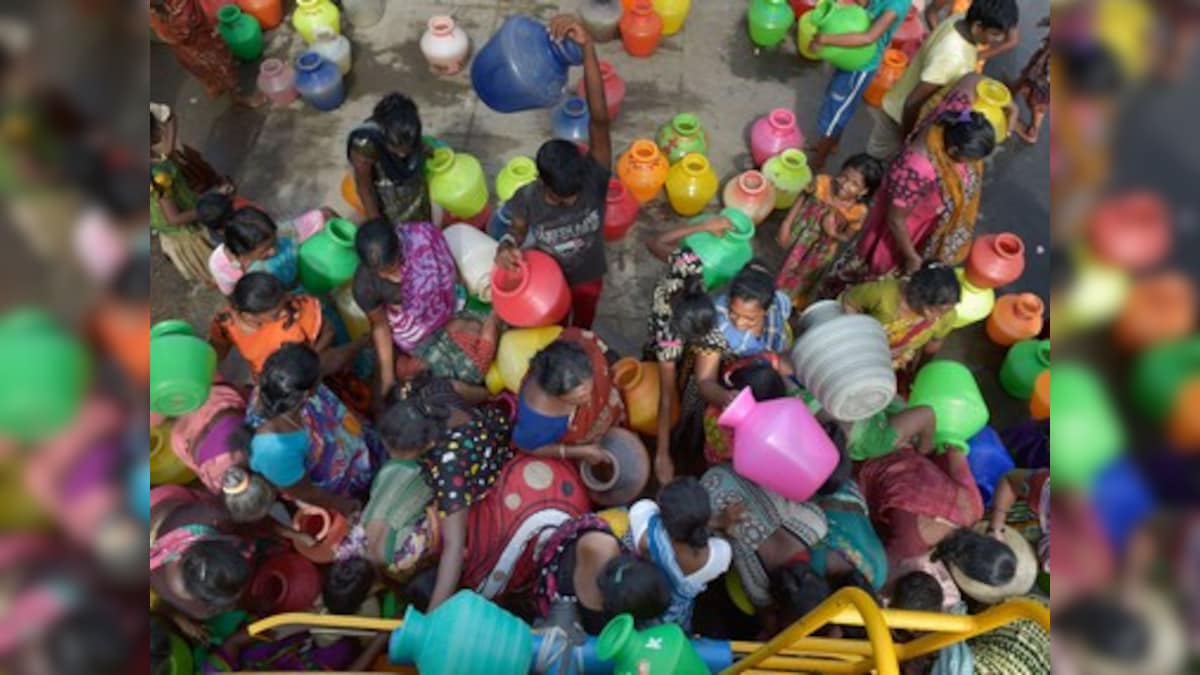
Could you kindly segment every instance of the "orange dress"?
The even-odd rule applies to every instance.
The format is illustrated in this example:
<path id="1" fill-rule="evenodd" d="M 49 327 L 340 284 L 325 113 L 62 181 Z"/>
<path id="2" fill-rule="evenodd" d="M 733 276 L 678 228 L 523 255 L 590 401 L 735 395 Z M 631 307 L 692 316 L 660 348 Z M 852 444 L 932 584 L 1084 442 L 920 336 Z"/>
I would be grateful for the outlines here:
<path id="1" fill-rule="evenodd" d="M 248 363 L 256 377 L 261 371 L 267 359 L 284 344 L 291 343 L 314 345 L 321 333 L 323 322 L 320 303 L 314 296 L 298 295 L 285 300 L 282 317 L 263 325 L 252 333 L 248 333 L 236 323 L 231 308 L 220 312 L 213 320 L 210 333 L 214 341 L 223 340 L 235 346 Z"/>

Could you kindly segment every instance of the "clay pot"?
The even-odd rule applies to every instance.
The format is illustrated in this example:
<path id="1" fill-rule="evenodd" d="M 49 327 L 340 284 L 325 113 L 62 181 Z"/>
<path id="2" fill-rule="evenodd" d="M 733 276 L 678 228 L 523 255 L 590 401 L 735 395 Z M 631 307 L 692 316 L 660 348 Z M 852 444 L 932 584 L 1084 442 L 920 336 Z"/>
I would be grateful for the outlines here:
<path id="1" fill-rule="evenodd" d="M 639 212 L 639 204 L 631 192 L 617 178 L 610 178 L 608 186 L 604 227 L 604 241 L 613 242 L 620 241 L 635 223 Z"/>
<path id="2" fill-rule="evenodd" d="M 630 504 L 643 490 L 650 476 L 650 462 L 645 446 L 637 435 L 626 429 L 615 427 L 606 432 L 600 443 L 611 461 L 594 466 L 580 462 L 581 477 L 592 503 L 604 507 Z"/>
<path id="3" fill-rule="evenodd" d="M 314 537 L 316 543 L 312 546 L 304 546 L 297 542 L 295 544 L 296 551 L 318 565 L 333 562 L 336 550 L 349 531 L 349 523 L 341 513 L 310 505 L 303 505 L 293 517 L 293 528 Z"/>
<path id="4" fill-rule="evenodd" d="M 973 243 L 966 262 L 965 278 L 978 288 L 996 288 L 1013 282 L 1023 273 L 1025 265 L 1025 247 L 1020 237 L 1011 233 L 979 236 Z"/>
<path id="5" fill-rule="evenodd" d="M 632 6 L 628 8 L 620 22 L 620 33 L 625 49 L 632 57 L 648 57 L 655 52 L 661 40 L 663 28 L 662 18 L 655 11 L 650 0 L 635 0 Z"/>
<path id="6" fill-rule="evenodd" d="M 617 72 L 614 66 L 608 61 L 602 59 L 599 63 L 605 95 L 606 105 L 609 115 L 610 122 L 616 119 L 626 94 L 627 86 L 624 80 Z M 586 82 L 581 78 L 576 90 L 578 96 L 586 100 Z"/>
<path id="7" fill-rule="evenodd" d="M 1187 275 L 1173 271 L 1158 274 L 1136 282 L 1113 326 L 1113 334 L 1115 341 L 1127 350 L 1137 351 L 1156 343 L 1185 337 L 1195 329 L 1197 315 L 1197 296 L 1194 284 Z"/>
<path id="8" fill-rule="evenodd" d="M 748 216 L 755 225 L 761 224 L 770 214 L 774 210 L 776 197 L 774 187 L 760 171 L 750 170 L 740 174 L 726 184 L 723 193 L 723 202 L 726 207 L 738 209 Z"/>
<path id="9" fill-rule="evenodd" d="M 322 590 L 320 574 L 311 561 L 294 552 L 284 552 L 267 559 L 259 565 L 251 582 L 248 592 L 252 604 L 264 615 L 280 613 L 309 611 Z"/>
<path id="10" fill-rule="evenodd" d="M 1088 240 L 1096 256 L 1103 262 L 1133 270 L 1143 269 L 1159 262 L 1169 251 L 1171 244 L 1171 220 L 1166 203 L 1159 195 L 1148 191 L 1129 193 L 1105 199 L 1095 207 L 1088 224 Z"/>
<path id="11" fill-rule="evenodd" d="M 1029 293 L 1003 295 L 997 299 L 995 307 L 988 319 L 986 329 L 989 338 L 997 344 L 1008 347 L 1019 341 L 1036 337 L 1041 332 L 1044 321 L 1045 304 L 1037 295 Z"/>
<path id="12" fill-rule="evenodd" d="M 666 180 L 669 169 L 668 160 L 660 151 L 654 141 L 646 139 L 634 140 L 629 150 L 621 156 L 617 163 L 617 173 L 621 181 L 641 205 L 659 195 Z"/>
<path id="13" fill-rule="evenodd" d="M 1033 393 L 1029 403 L 1030 411 L 1032 418 L 1036 420 L 1049 419 L 1051 410 L 1050 405 L 1050 380 L 1051 372 L 1048 367 L 1036 377 L 1034 384 Z"/>
<path id="14" fill-rule="evenodd" d="M 657 431 L 661 387 L 658 364 L 654 362 L 640 362 L 630 356 L 620 360 L 612 366 L 612 377 L 614 384 L 621 392 L 626 408 L 629 429 L 646 435 L 655 435 Z M 673 414 L 672 427 L 678 418 L 679 406 L 677 400 L 672 407 Z"/>

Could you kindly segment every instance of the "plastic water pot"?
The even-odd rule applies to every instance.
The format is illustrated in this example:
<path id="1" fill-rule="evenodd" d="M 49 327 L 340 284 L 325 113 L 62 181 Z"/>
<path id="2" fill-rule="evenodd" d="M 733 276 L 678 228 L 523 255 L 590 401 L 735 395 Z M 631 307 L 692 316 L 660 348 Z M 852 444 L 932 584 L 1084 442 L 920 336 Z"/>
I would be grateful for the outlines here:
<path id="1" fill-rule="evenodd" d="M 486 234 L 469 225 L 463 224 L 454 224 L 444 230 L 446 240 L 458 268 L 460 277 L 470 293 L 486 302 L 491 301 L 491 276 L 498 243 Z"/>
<path id="2" fill-rule="evenodd" d="M 699 214 L 715 196 L 719 188 L 719 179 L 706 158 L 698 153 L 690 153 L 669 169 L 665 186 L 669 202 L 674 210 L 681 216 L 689 217 Z"/>
<path id="3" fill-rule="evenodd" d="M 609 42 L 619 37 L 618 26 L 623 13 L 623 8 L 620 0 L 584 0 L 579 7 L 579 14 L 592 37 L 597 42 Z"/>
<path id="4" fill-rule="evenodd" d="M 306 51 L 295 59 L 296 87 L 303 99 L 317 110 L 330 111 L 340 107 L 346 96 L 343 80 L 337 65 L 313 51 Z"/>
<path id="5" fill-rule="evenodd" d="M 1015 463 L 997 432 L 990 425 L 986 427 L 968 441 L 969 448 L 968 463 L 979 490 L 985 506 L 990 508 L 996 488 L 1006 473 L 1016 468 Z"/>
<path id="6" fill-rule="evenodd" d="M 263 49 L 262 27 L 254 16 L 243 12 L 238 6 L 230 4 L 221 8 L 217 13 L 218 23 L 218 32 L 229 47 L 234 57 L 242 61 L 252 61 L 257 59 L 262 55 Z"/>
<path id="7" fill-rule="evenodd" d="M 630 504 L 643 491 L 650 477 L 650 462 L 645 446 L 635 433 L 620 427 L 613 427 L 599 440 L 608 461 L 595 466 L 580 461 L 580 476 L 592 503 L 604 507 Z"/>
<path id="8" fill-rule="evenodd" d="M 775 193 L 774 186 L 759 171 L 751 170 L 742 173 L 727 182 L 722 194 L 724 206 L 737 209 L 748 216 L 756 226 L 761 224 L 775 208 Z"/>
<path id="9" fill-rule="evenodd" d="M 439 75 L 453 75 L 459 73 L 465 65 L 470 53 L 470 41 L 465 31 L 450 16 L 438 15 L 430 18 L 425 32 L 420 41 L 420 48 L 430 66 L 432 72 Z"/>
<path id="10" fill-rule="evenodd" d="M 984 289 L 1004 286 L 1017 280 L 1025 269 L 1025 249 L 1022 239 L 1017 235 L 1010 232 L 991 235 L 984 235 L 976 238 L 971 247 L 965 266 L 965 278 L 978 288 Z"/>
<path id="11" fill-rule="evenodd" d="M 318 27 L 325 27 L 332 31 L 340 32 L 340 12 L 337 6 L 329 0 L 296 0 L 296 7 L 293 13 L 292 24 L 306 44 L 311 44 L 316 40 L 315 31 Z"/>
<path id="12" fill-rule="evenodd" d="M 349 39 L 343 35 L 324 26 L 319 26 L 314 29 L 315 41 L 310 45 L 310 50 L 319 54 L 326 60 L 335 64 L 343 77 L 351 70 L 352 62 L 351 45 Z"/>
<path id="13" fill-rule="evenodd" d="M 57 432 L 75 419 L 90 379 L 90 363 L 88 352 L 81 341 L 61 328 L 48 314 L 36 309 L 27 308 L 12 311 L 0 318 L 0 433 L 22 442 L 35 442 Z M 152 405 L 156 389 L 155 362 L 150 360 Z"/>
<path id="14" fill-rule="evenodd" d="M 805 154 L 799 150 L 790 148 L 769 159 L 763 164 L 763 174 L 772 183 L 775 193 L 775 209 L 787 209 L 794 205 L 802 192 L 812 180 L 812 173 Z"/>
<path id="15" fill-rule="evenodd" d="M 1136 352 L 1155 344 L 1185 338 L 1196 328 L 1198 307 L 1196 285 L 1188 275 L 1179 271 L 1164 271 L 1138 280 L 1133 287 L 1113 326 L 1113 336 L 1116 342 L 1128 351 Z"/>
<path id="16" fill-rule="evenodd" d="M 530 671 L 534 659 L 532 631 L 524 621 L 471 591 L 460 590 L 431 613 L 424 614 L 410 605 L 405 613 L 402 626 L 391 634 L 388 647 L 389 659 L 393 664 L 415 664 L 419 672 L 461 675 L 524 675 Z"/>
<path id="17" fill-rule="evenodd" d="M 734 470 L 746 478 L 790 500 L 804 501 L 810 498 L 832 473 L 839 461 L 839 451 L 803 401 L 795 398 L 784 398 L 758 403 L 747 386 L 718 418 L 718 425 L 734 430 Z"/>
<path id="18" fill-rule="evenodd" d="M 691 7 L 691 0 L 653 0 L 653 7 L 663 20 L 662 35 L 667 36 L 675 34 L 682 28 Z"/>
<path id="19" fill-rule="evenodd" d="M 989 316 L 995 306 L 995 293 L 993 289 L 977 287 L 966 280 L 964 269 L 956 268 L 955 273 L 960 283 L 961 293 L 960 301 L 955 308 L 956 312 L 955 329 L 960 328 L 985 319 Z"/>
<path id="20" fill-rule="evenodd" d="M 620 156 L 617 162 L 616 171 L 619 178 L 641 205 L 660 195 L 669 170 L 669 162 L 653 141 L 646 139 L 638 139 L 632 143 L 629 150 Z"/>
<path id="21" fill-rule="evenodd" d="M 1098 473 L 1090 492 L 1090 503 L 1115 550 L 1124 550 L 1130 537 L 1137 528 L 1158 509 L 1157 500 L 1141 469 L 1128 457 L 1120 457 Z"/>
<path id="22" fill-rule="evenodd" d="M 710 673 L 719 673 L 731 666 L 734 660 L 733 652 L 729 641 L 705 638 L 693 638 L 689 642 Z M 584 643 L 571 648 L 571 654 L 568 658 L 571 663 L 581 664 L 581 670 L 571 671 L 574 675 L 613 675 L 613 664 L 609 661 L 602 660 L 597 653 L 598 637 L 588 636 Z M 545 638 L 543 634 L 534 634 L 534 653 L 538 653 Z M 567 670 L 551 671 L 552 675 L 567 675 Z M 613 533 L 617 533 L 616 527 Z"/>
<path id="23" fill-rule="evenodd" d="M 933 408 L 936 418 L 935 445 L 940 446 L 945 444 L 961 449 L 964 453 L 969 452 L 968 440 L 982 429 L 989 421 L 989 411 L 974 377 L 968 368 L 959 362 L 948 360 L 935 360 L 922 367 L 914 380 L 909 401 L 910 407 L 925 405 Z"/>
<path id="24" fill-rule="evenodd" d="M 639 361 L 631 357 L 621 359 L 611 367 L 613 383 L 621 392 L 626 408 L 629 428 L 640 433 L 653 436 L 657 431 L 661 386 L 657 362 Z M 680 404 L 676 401 L 672 408 L 673 414 L 672 427 L 678 418 Z"/>
<path id="25" fill-rule="evenodd" d="M 487 181 L 480 163 L 474 156 L 464 152 L 457 152 L 448 148 L 437 148 L 427 161 L 426 166 L 431 173 L 429 180 L 430 198 L 451 214 L 461 219 L 471 219 L 486 208 L 488 199 Z"/>
<path id="26" fill-rule="evenodd" d="M 865 32 L 870 26 L 871 18 L 861 5 L 823 0 L 812 11 L 812 20 L 821 35 L 836 35 Z M 874 57 L 878 46 L 874 43 L 856 47 L 841 47 L 829 45 L 821 48 L 818 57 L 839 69 L 847 71 L 854 71 L 865 67 Z"/>
<path id="27" fill-rule="evenodd" d="M 729 282 L 753 256 L 752 241 L 756 230 L 748 216 L 736 209 L 726 208 L 720 213 L 731 221 L 732 228 L 720 236 L 705 231 L 691 234 L 683 240 L 683 244 L 693 250 L 704 264 L 703 276 L 705 285 L 710 291 Z"/>
<path id="28" fill-rule="evenodd" d="M 540 327 L 560 322 L 567 314 L 570 308 L 570 292 L 561 269 L 556 261 L 549 255 L 539 250 L 524 251 L 515 271 L 496 266 L 492 274 L 492 300 L 495 311 L 502 320 L 515 327 Z"/>
<path id="29" fill-rule="evenodd" d="M 655 52 L 661 41 L 664 26 L 662 18 L 656 12 L 650 0 L 634 0 L 622 16 L 619 26 L 622 41 L 626 51 L 630 55 L 636 57 L 649 57 Z"/>
<path id="30" fill-rule="evenodd" d="M 563 100 L 561 104 L 552 109 L 550 117 L 552 133 L 552 137 L 583 145 L 588 144 L 590 119 L 587 103 L 584 99 L 578 96 L 569 96 Z"/>
<path id="31" fill-rule="evenodd" d="M 206 341 L 196 336 L 187 322 L 182 320 L 167 320 L 152 326 L 150 333 L 150 407 L 153 412 L 170 416 L 178 416 L 198 408 L 207 400 L 217 362 L 216 352 Z"/>
<path id="32" fill-rule="evenodd" d="M 1056 363 L 1049 368 L 1054 385 L 1051 389 L 1051 407 L 1053 414 L 1050 434 L 1052 451 L 1050 460 L 1051 478 L 1053 485 L 1087 490 L 1099 472 L 1113 461 L 1125 448 L 1125 432 L 1103 384 L 1091 369 L 1081 364 L 1069 363 Z"/>
<path id="33" fill-rule="evenodd" d="M 320 573 L 312 562 L 295 552 L 287 551 L 275 555 L 260 563 L 252 579 L 248 592 L 252 604 L 263 614 L 309 611 L 320 594 L 322 585 Z"/>
<path id="34" fill-rule="evenodd" d="M 892 366 L 887 336 L 879 322 L 870 317 L 858 314 L 846 315 L 837 301 L 823 300 L 809 306 L 800 316 L 801 330 L 798 334 L 791 355 L 797 378 L 820 402 L 824 411 L 838 421 L 854 421 L 870 417 L 885 409 L 896 395 L 897 383 Z"/>
<path id="35" fill-rule="evenodd" d="M 1170 251 L 1172 238 L 1172 221 L 1167 204 L 1159 194 L 1146 190 L 1107 197 L 1094 207 L 1087 224 L 1088 242 L 1099 260 L 1118 267 L 1133 270 L 1139 270 L 1153 265 L 1164 258 Z"/>
<path id="36" fill-rule="evenodd" d="M 1161 344 L 1144 351 L 1136 358 L 1131 375 L 1131 399 L 1138 412 L 1151 421 L 1160 422 L 1167 417 L 1181 389 L 1187 381 L 1200 375 L 1200 336 Z"/>
<path id="37" fill-rule="evenodd" d="M 1036 379 L 1042 372 L 1050 367 L 1051 359 L 1051 344 L 1049 340 L 1025 340 L 1015 344 L 1009 349 L 999 371 L 999 379 L 1001 386 L 1009 395 L 1021 400 L 1027 400 L 1032 396 Z"/>
<path id="38" fill-rule="evenodd" d="M 495 359 L 489 372 L 489 390 L 494 395 L 506 388 L 513 393 L 517 393 L 527 372 L 530 361 L 535 354 L 556 340 L 563 330 L 561 326 L 552 325 L 543 327 L 505 330 L 500 336 Z"/>
<path id="39" fill-rule="evenodd" d="M 521 187 L 537 180 L 538 172 L 535 161 L 531 158 L 524 156 L 517 156 L 508 161 L 498 174 L 495 180 L 495 188 L 497 196 L 501 202 L 508 202 Z"/>
<path id="40" fill-rule="evenodd" d="M 634 618 L 628 614 L 621 614 L 609 622 L 598 637 L 596 645 L 596 654 L 602 661 L 613 661 L 611 673 L 615 675 L 641 675 L 646 672 L 676 675 L 706 675 L 710 672 L 704 660 L 698 655 L 681 628 L 675 624 L 662 624 L 638 632 L 634 627 Z"/>
<path id="41" fill-rule="evenodd" d="M 581 65 L 583 61 L 582 49 L 570 39 L 558 44 L 552 41 L 545 25 L 528 16 L 514 15 L 508 17 L 497 31 L 477 54 L 471 66 L 472 83 L 481 100 L 492 109 L 506 113 L 537 108 L 548 108 L 559 101 L 566 82 L 570 66 Z"/>
<path id="42" fill-rule="evenodd" d="M 301 285 L 313 295 L 323 295 L 351 280 L 358 266 L 359 262 L 355 247 L 356 226 L 350 221 L 339 218 L 332 218 L 326 224 L 322 231 L 311 237 L 302 244 L 299 251 L 299 274 Z"/>
<path id="43" fill-rule="evenodd" d="M 804 138 L 797 125 L 796 115 L 786 108 L 776 108 L 758 119 L 751 128 L 750 137 L 751 154 L 757 167 L 762 167 L 769 159 L 788 149 L 802 150 L 804 143 Z"/>
<path id="44" fill-rule="evenodd" d="M 172 423 L 170 419 L 150 429 L 149 467 L 150 473 L 150 482 L 153 486 L 168 484 L 184 485 L 196 479 L 195 475 L 181 462 L 170 446 L 170 438 Z"/>
<path id="45" fill-rule="evenodd" d="M 777 46 L 783 41 L 795 20 L 795 15 L 787 0 L 752 0 L 749 6 L 747 16 L 750 39 L 758 48 L 772 48 Z"/>
<path id="46" fill-rule="evenodd" d="M 269 58 L 262 61 L 260 65 L 260 73 L 257 79 L 257 84 L 260 91 L 276 106 L 286 106 L 298 98 L 299 94 L 295 87 L 295 72 L 286 62 L 276 58 Z"/>
<path id="47" fill-rule="evenodd" d="M 624 80 L 616 70 L 612 63 L 602 59 L 599 63 L 605 95 L 606 104 L 610 121 L 615 120 L 626 95 L 627 86 Z M 581 79 L 576 89 L 576 94 L 586 100 L 586 81 Z"/>
<path id="48" fill-rule="evenodd" d="M 670 163 L 675 164 L 691 153 L 706 154 L 708 149 L 709 137 L 708 131 L 702 126 L 698 117 L 690 113 L 682 113 L 673 117 L 671 121 L 661 127 L 656 136 L 656 141 L 661 151 L 667 156 Z"/>
<path id="49" fill-rule="evenodd" d="M 604 227 L 604 241 L 615 242 L 621 240 L 635 223 L 640 209 L 638 202 L 621 181 L 615 178 L 610 178 L 607 191 Z"/>

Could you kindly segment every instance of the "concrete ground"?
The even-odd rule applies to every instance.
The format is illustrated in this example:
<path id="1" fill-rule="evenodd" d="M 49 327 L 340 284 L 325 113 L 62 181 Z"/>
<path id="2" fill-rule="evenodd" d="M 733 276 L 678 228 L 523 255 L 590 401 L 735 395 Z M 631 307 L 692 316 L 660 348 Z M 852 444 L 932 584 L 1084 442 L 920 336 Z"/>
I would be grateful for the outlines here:
<path id="1" fill-rule="evenodd" d="M 180 120 L 180 139 L 200 149 L 218 169 L 235 178 L 241 194 L 281 217 L 324 204 L 350 213 L 338 190 L 345 167 L 345 136 L 387 91 L 400 90 L 417 100 L 427 132 L 480 159 L 490 179 L 513 155 L 533 155 L 551 131 L 547 110 L 504 115 L 490 110 L 474 96 L 468 73 L 442 79 L 430 75 L 417 44 L 430 15 L 451 14 L 479 48 L 509 14 L 526 13 L 543 19 L 576 8 L 576 1 L 500 0 L 496 2 L 390 2 L 382 23 L 351 35 L 355 60 L 348 80 L 349 98 L 339 110 L 322 114 L 297 101 L 287 108 L 242 109 L 206 98 L 197 82 L 182 71 L 166 46 L 152 45 L 151 100 L 173 104 Z M 695 112 L 711 133 L 710 160 L 723 181 L 750 167 L 747 137 L 752 120 L 774 107 L 789 107 L 796 111 L 803 131 L 812 134 L 828 73 L 825 66 L 798 58 L 793 39 L 774 52 L 756 50 L 749 40 L 744 17 L 747 2 L 696 1 L 682 32 L 665 39 L 653 57 L 639 60 L 626 55 L 618 41 L 597 46 L 602 59 L 610 60 L 628 84 L 628 95 L 613 128 L 614 148 L 620 153 L 636 138 L 653 137 L 658 127 L 679 112 Z M 1048 146 L 1046 128 L 1037 146 L 1010 141 L 990 160 L 984 187 L 979 232 L 1015 231 L 1024 238 L 1029 254 L 1026 274 L 1008 290 L 1032 290 L 1046 297 L 1049 286 L 1048 225 L 1049 221 Z M 643 340 L 651 290 L 664 267 L 646 252 L 642 239 L 683 222 L 663 200 L 643 209 L 636 227 L 622 242 L 609 246 L 609 270 L 596 329 L 622 353 L 637 353 Z M 995 375 L 1004 351 L 987 341 L 980 324 L 953 334 L 944 355 L 965 361 L 975 371 L 999 426 L 1024 418 L 1024 405 L 1007 398 L 998 388 Z M 158 257 L 153 270 L 153 318 L 182 317 L 203 329 L 222 300 L 215 291 L 189 287 L 165 258 Z M 1048 0 L 1022 0 L 1021 47 L 988 63 L 988 74 L 1006 79 L 1017 75 L 1043 36 L 1035 24 L 1048 13 Z M 862 110 L 851 123 L 831 167 L 864 148 L 871 121 Z M 268 55 L 292 59 L 304 46 L 286 22 L 268 35 Z M 783 255 L 773 241 L 783 212 L 777 212 L 759 228 L 755 249 L 766 259 L 776 262 Z M 242 68 L 246 84 L 253 83 L 255 65 Z M 582 74 L 575 69 L 572 85 Z"/>

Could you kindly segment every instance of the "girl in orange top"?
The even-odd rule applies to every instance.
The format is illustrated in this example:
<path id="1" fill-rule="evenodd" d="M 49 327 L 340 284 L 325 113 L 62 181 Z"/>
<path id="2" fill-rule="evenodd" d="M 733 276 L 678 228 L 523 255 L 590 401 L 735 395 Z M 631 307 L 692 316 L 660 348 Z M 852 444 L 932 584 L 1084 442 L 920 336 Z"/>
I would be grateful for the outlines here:
<path id="1" fill-rule="evenodd" d="M 835 178 L 825 174 L 818 175 L 785 217 L 778 234 L 778 244 L 789 251 L 776 280 L 777 287 L 789 294 L 797 311 L 816 298 L 820 286 L 834 262 L 839 258 L 844 249 L 855 237 L 864 223 L 871 197 L 882 181 L 885 165 L 864 153 L 850 157 L 844 164 L 841 171 Z"/>
<path id="2" fill-rule="evenodd" d="M 334 328 L 323 321 L 320 303 L 314 296 L 289 294 L 279 279 L 266 272 L 254 272 L 244 276 L 238 281 L 230 298 L 231 306 L 216 315 L 211 325 L 210 340 L 222 361 L 234 346 L 249 364 L 256 381 L 268 357 L 286 343 L 300 343 L 311 347 L 319 353 L 330 347 L 334 338 Z"/>

